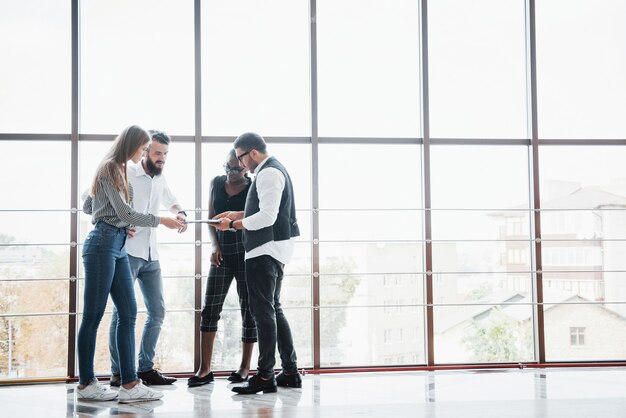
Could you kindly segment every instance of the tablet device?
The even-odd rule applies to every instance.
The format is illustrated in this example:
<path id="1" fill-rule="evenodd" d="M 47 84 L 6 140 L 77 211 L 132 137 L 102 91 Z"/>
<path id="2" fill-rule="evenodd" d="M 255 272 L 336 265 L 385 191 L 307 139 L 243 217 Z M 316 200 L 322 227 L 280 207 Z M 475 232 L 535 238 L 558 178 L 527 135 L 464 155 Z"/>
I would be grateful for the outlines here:
<path id="1" fill-rule="evenodd" d="M 214 219 L 211 219 L 207 220 L 186 220 L 185 223 L 202 223 L 213 224 L 217 224 L 221 223 L 221 219 L 213 220 Z"/>

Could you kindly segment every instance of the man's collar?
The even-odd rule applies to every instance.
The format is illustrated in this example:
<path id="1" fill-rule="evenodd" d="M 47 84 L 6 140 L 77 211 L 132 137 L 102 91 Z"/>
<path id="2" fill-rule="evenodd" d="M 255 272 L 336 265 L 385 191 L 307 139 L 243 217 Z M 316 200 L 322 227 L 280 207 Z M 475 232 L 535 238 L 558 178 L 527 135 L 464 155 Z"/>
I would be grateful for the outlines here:
<path id="1" fill-rule="evenodd" d="M 255 169 L 255 173 L 257 173 L 261 168 L 272 156 L 270 155 L 268 155 L 265 159 L 260 162 Z"/>
<path id="2" fill-rule="evenodd" d="M 136 166 L 135 176 L 138 177 L 144 176 L 145 175 L 149 177 L 151 176 L 145 171 L 143 166 L 144 160 L 143 158 Z"/>

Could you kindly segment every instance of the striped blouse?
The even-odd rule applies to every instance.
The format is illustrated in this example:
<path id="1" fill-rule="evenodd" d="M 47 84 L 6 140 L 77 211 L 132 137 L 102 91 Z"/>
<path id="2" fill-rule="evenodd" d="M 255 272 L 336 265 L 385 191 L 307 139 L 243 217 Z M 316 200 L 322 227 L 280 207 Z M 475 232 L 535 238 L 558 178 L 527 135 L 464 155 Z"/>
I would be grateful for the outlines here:
<path id="1" fill-rule="evenodd" d="M 143 214 L 136 211 L 132 208 L 133 194 L 132 186 L 129 183 L 130 206 L 125 200 L 124 192 L 116 189 L 113 182 L 101 176 L 98 180 L 98 189 L 95 196 L 88 195 L 87 193 L 83 194 L 84 201 L 83 208 L 83 213 L 92 215 L 92 224 L 96 224 L 100 219 L 110 225 L 120 228 L 129 226 L 158 227 L 160 221 L 160 217 L 150 214 Z"/>

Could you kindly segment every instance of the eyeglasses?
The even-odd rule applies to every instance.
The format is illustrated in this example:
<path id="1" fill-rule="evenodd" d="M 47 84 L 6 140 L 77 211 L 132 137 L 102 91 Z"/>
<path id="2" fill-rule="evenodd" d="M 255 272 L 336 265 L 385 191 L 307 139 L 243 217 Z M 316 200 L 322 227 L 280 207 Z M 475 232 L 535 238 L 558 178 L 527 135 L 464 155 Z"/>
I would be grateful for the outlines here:
<path id="1" fill-rule="evenodd" d="M 238 156 L 237 155 L 237 159 L 241 162 L 242 158 L 247 155 L 251 152 L 252 152 L 252 149 L 248 151 Z"/>
<path id="2" fill-rule="evenodd" d="M 231 167 L 228 163 L 224 163 L 223 167 L 226 172 L 240 173 L 244 169 L 240 167 Z"/>

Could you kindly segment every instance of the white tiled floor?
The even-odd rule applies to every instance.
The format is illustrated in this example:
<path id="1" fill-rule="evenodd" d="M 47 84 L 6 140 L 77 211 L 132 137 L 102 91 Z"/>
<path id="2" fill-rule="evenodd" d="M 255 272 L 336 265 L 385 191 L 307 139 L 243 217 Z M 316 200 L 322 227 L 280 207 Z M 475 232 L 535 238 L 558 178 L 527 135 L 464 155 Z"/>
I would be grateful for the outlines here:
<path id="1" fill-rule="evenodd" d="M 498 417 L 504 418 L 513 417 L 626 417 L 626 368 L 577 368 L 573 369 L 539 369 L 483 371 L 369 373 L 305 375 L 302 389 L 279 388 L 278 393 L 246 396 L 234 394 L 225 378 L 218 378 L 214 384 L 192 389 L 187 388 L 185 378 L 170 387 L 162 387 L 166 396 L 160 401 L 121 405 L 114 401 L 105 403 L 75 401 L 74 385 L 56 384 L 13 386 L 0 386 L 0 417 L 84 417 L 99 416 L 212 417 L 363 417 Z"/>

